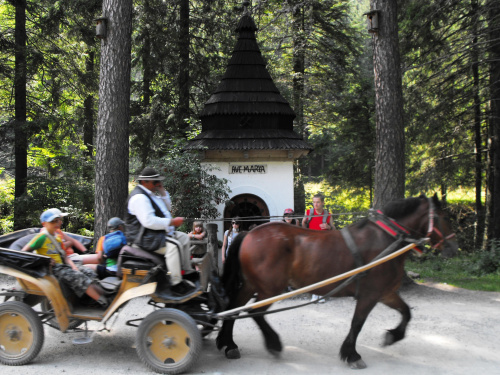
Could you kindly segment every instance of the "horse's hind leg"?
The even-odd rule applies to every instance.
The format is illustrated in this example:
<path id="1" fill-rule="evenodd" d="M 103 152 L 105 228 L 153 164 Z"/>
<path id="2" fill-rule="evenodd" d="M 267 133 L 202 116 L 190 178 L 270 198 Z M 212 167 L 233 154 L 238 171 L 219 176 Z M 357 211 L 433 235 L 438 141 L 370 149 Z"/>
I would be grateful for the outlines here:
<path id="1" fill-rule="evenodd" d="M 341 347 L 340 354 L 341 359 L 347 362 L 352 369 L 362 369 L 366 368 L 366 365 L 356 350 L 356 340 L 369 314 L 377 303 L 377 299 L 373 298 L 359 298 L 356 306 L 354 315 L 351 323 L 351 327 L 349 332 Z"/>
<path id="2" fill-rule="evenodd" d="M 396 292 L 395 292 L 383 297 L 380 301 L 389 307 L 394 309 L 400 312 L 402 316 L 402 319 L 399 325 L 394 329 L 388 331 L 385 337 L 384 346 L 391 345 L 398 341 L 402 340 L 405 336 L 406 328 L 411 318 L 411 314 L 409 306 L 406 304 Z"/>
<path id="3" fill-rule="evenodd" d="M 267 322 L 263 316 L 257 316 L 259 317 L 254 317 L 254 321 L 257 323 L 263 334 L 265 341 L 266 347 L 269 352 L 276 357 L 278 357 L 282 350 L 282 345 L 280 339 L 278 335 Z"/>
<path id="4" fill-rule="evenodd" d="M 241 356 L 238 347 L 235 343 L 233 339 L 233 331 L 235 320 L 224 320 L 220 331 L 216 339 L 216 344 L 218 349 L 220 350 L 226 346 L 225 353 L 226 358 L 231 359 L 239 359 Z M 243 287 L 238 294 L 237 298 L 231 302 L 227 309 L 229 310 L 235 308 L 242 306 L 253 296 L 253 291 L 249 290 L 247 287 Z"/>

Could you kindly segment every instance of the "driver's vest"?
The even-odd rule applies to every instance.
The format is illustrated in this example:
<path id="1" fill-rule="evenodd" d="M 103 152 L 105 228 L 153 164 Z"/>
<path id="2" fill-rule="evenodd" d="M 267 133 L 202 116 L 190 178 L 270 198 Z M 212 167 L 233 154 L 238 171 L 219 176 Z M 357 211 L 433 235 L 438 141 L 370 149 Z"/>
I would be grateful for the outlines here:
<path id="1" fill-rule="evenodd" d="M 125 222 L 127 243 L 132 244 L 134 243 L 138 234 L 142 227 L 141 223 L 139 221 L 136 216 L 129 213 L 127 208 L 124 220 Z M 154 201 L 145 191 L 138 186 L 136 186 L 130 194 L 127 200 L 127 206 L 128 208 L 128 203 L 132 196 L 139 194 L 143 194 L 148 197 L 155 211 L 155 215 L 159 217 L 165 217 L 162 211 Z M 148 231 L 153 232 L 157 232 L 165 234 L 165 230 L 154 230 L 148 229 Z"/>

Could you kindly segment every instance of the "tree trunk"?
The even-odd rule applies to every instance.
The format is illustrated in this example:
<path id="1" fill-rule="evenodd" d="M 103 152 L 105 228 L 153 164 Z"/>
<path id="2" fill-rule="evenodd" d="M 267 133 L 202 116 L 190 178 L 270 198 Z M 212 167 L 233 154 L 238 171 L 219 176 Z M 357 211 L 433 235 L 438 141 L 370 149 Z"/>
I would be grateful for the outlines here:
<path id="1" fill-rule="evenodd" d="M 471 0 L 471 7 L 473 20 L 472 25 L 472 33 L 473 37 L 471 54 L 472 62 L 473 90 L 474 112 L 475 153 L 475 206 L 476 216 L 474 246 L 477 250 L 482 244 L 484 233 L 484 209 L 481 198 L 482 190 L 482 158 L 483 146 L 481 132 L 481 103 L 479 94 L 480 90 L 479 71 L 479 64 L 478 29 L 478 0 Z"/>
<path id="2" fill-rule="evenodd" d="M 151 83 L 154 78 L 154 70 L 152 67 L 153 57 L 151 51 L 151 34 L 149 28 L 143 29 L 144 35 L 143 45 L 141 57 L 143 70 L 142 75 L 142 98 L 141 115 L 149 114 L 149 118 L 152 118 L 151 110 L 150 106 L 153 95 L 153 91 L 151 88 Z M 139 153 L 141 164 L 141 170 L 147 166 L 151 155 L 150 151 L 152 140 L 153 142 L 156 124 L 150 121 L 144 121 L 142 130 L 140 131 L 147 135 L 142 137 L 144 141 L 140 149 Z M 155 11 L 150 7 L 150 2 L 147 0 L 144 3 L 144 13 L 149 16 Z M 150 22 L 147 18 L 144 22 Z"/>
<path id="3" fill-rule="evenodd" d="M 371 0 L 371 9 L 379 9 L 379 31 L 373 35 L 374 51 L 373 55 L 375 84 L 376 138 L 375 192 L 374 206 L 379 208 L 394 199 L 404 198 L 405 185 L 404 125 L 402 88 L 397 19 L 397 0 Z"/>
<path id="4" fill-rule="evenodd" d="M 190 18 L 189 0 L 180 0 L 179 15 L 179 81 L 178 79 L 179 87 L 178 118 L 179 130 L 184 136 L 189 124 L 186 120 L 190 117 L 189 104 L 189 93 L 190 89 L 189 80 L 189 57 L 190 37 L 189 26 L 190 28 L 189 16 Z"/>
<path id="5" fill-rule="evenodd" d="M 489 10 L 489 52 L 490 72 L 490 104 L 489 125 L 492 131 L 492 137 L 491 144 L 493 155 L 493 176 L 492 207 L 490 221 L 490 227 L 492 238 L 500 238 L 500 199 L 497 198 L 500 196 L 500 42 L 500 4 L 494 0 L 488 0 L 485 8 Z"/>
<path id="6" fill-rule="evenodd" d="M 130 87 L 132 11 L 132 0 L 103 0 L 103 13 L 107 18 L 107 37 L 101 41 L 101 54 L 98 121 L 97 122 L 95 214 L 94 236 L 96 240 L 105 233 L 108 219 L 115 216 L 123 217 L 125 210 L 125 203 L 128 195 L 129 157 Z"/>
<path id="7" fill-rule="evenodd" d="M 27 83 L 26 54 L 26 43 L 27 39 L 26 28 L 26 0 L 17 0 L 15 3 L 15 57 L 14 80 L 15 112 L 15 176 L 14 229 L 20 229 L 25 226 L 25 211 L 21 202 L 21 197 L 26 193 L 27 185 L 27 164 L 28 136 L 26 120 L 26 87 Z"/>
<path id="8" fill-rule="evenodd" d="M 92 158 L 94 149 L 94 99 L 91 93 L 84 99 L 84 119 L 83 138 L 84 144 L 87 148 L 85 153 L 87 157 Z M 95 54 L 89 46 L 88 51 L 88 55 L 86 59 L 86 77 L 85 84 L 89 92 L 91 92 L 92 83 L 94 74 L 94 62 Z"/>
<path id="9" fill-rule="evenodd" d="M 88 94 L 84 101 L 83 137 L 83 141 L 86 148 L 85 155 L 88 161 L 93 160 L 94 156 L 94 132 L 95 124 L 94 97 L 92 93 L 92 84 L 94 80 L 95 58 L 95 53 L 88 45 L 88 54 L 86 59 L 85 84 Z M 86 181 L 93 182 L 94 172 L 91 162 L 87 164 L 83 170 L 83 175 Z M 87 207 L 88 210 L 91 210 L 91 207 Z"/>
<path id="10" fill-rule="evenodd" d="M 304 12 L 303 5 L 299 4 L 295 4 L 295 1 L 290 1 L 292 8 L 292 28 L 293 50 L 293 107 L 296 114 L 295 122 L 298 129 L 298 133 L 302 135 L 306 141 L 308 138 L 308 133 L 304 123 L 304 106 L 303 102 L 304 90 L 305 64 L 305 53 L 304 20 Z M 309 175 L 311 173 L 309 169 Z"/>

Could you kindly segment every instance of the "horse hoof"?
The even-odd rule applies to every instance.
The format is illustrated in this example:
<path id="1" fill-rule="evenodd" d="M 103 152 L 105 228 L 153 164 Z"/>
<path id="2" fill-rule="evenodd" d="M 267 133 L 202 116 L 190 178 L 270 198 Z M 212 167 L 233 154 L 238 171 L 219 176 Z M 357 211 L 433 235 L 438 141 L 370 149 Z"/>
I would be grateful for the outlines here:
<path id="1" fill-rule="evenodd" d="M 226 349 L 225 354 L 227 359 L 237 359 L 241 358 L 241 356 L 239 350 L 239 349 L 235 348 L 237 349 Z"/>
<path id="2" fill-rule="evenodd" d="M 349 367 L 352 369 L 365 369 L 367 367 L 365 363 L 362 359 L 360 359 L 354 362 L 350 362 L 349 364 Z"/>
<path id="3" fill-rule="evenodd" d="M 281 351 L 273 350 L 271 349 L 269 350 L 270 354 L 271 354 L 277 359 L 279 359 L 281 356 Z"/>
<path id="4" fill-rule="evenodd" d="M 383 346 L 388 346 L 394 344 L 396 340 L 395 340 L 394 336 L 391 332 L 387 332 L 385 336 L 385 340 L 384 341 Z"/>

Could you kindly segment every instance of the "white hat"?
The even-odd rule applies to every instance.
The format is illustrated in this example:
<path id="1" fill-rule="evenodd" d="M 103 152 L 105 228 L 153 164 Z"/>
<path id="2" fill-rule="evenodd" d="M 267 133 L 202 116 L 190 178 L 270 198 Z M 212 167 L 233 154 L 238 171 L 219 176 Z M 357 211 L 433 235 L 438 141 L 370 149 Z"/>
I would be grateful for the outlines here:
<path id="1" fill-rule="evenodd" d="M 50 222 L 57 218 L 61 218 L 68 215 L 68 213 L 62 213 L 59 209 L 55 208 L 51 208 L 43 212 L 40 217 L 41 222 Z"/>

